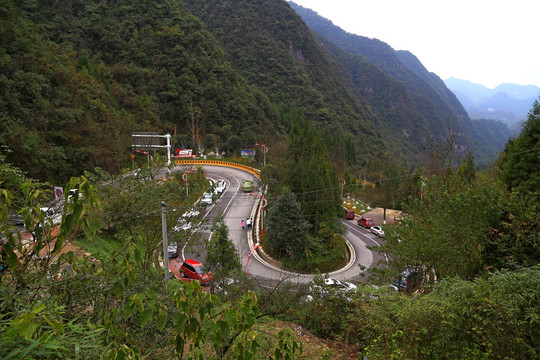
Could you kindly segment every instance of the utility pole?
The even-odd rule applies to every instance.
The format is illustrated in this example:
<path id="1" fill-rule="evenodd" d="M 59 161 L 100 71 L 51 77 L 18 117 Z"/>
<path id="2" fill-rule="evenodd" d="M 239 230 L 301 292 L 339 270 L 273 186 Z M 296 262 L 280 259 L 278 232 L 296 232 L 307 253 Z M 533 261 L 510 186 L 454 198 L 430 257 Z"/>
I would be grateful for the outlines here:
<path id="1" fill-rule="evenodd" d="M 166 204 L 163 200 L 161 203 L 162 221 L 162 226 L 163 248 L 163 259 L 165 278 L 165 288 L 167 288 L 167 286 L 169 279 L 169 268 L 168 253 L 167 249 L 168 245 L 167 238 L 167 230 L 166 215 L 167 211 L 166 208 Z"/>

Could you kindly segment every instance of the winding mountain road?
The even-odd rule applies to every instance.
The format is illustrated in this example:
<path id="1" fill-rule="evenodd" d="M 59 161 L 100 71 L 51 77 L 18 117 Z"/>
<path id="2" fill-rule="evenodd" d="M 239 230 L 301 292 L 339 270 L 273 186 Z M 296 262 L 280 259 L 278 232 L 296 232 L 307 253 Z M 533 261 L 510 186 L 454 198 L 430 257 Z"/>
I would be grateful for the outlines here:
<path id="1" fill-rule="evenodd" d="M 207 177 L 213 180 L 223 179 L 227 182 L 227 187 L 221 196 L 211 207 L 205 215 L 205 224 L 202 228 L 203 236 L 208 237 L 211 223 L 218 215 L 223 214 L 225 223 L 229 230 L 229 237 L 236 247 L 242 264 L 247 272 L 252 276 L 262 280 L 281 281 L 286 280 L 297 283 L 306 283 L 312 280 L 314 275 L 298 274 L 282 270 L 268 263 L 255 253 L 251 256 L 254 241 L 251 237 L 253 233 L 241 229 L 241 221 L 253 217 L 259 199 L 255 191 L 251 194 L 242 192 L 242 180 L 246 179 L 257 180 L 252 174 L 235 168 L 211 165 L 203 165 Z M 368 268 L 374 266 L 385 255 L 372 252 L 365 246 L 374 246 L 380 244 L 380 239 L 367 230 L 358 226 L 355 221 L 342 220 L 347 229 L 346 237 L 349 242 L 353 255 L 348 265 L 341 269 L 330 273 L 329 276 L 341 280 L 348 280 L 363 281 L 362 272 L 359 265 Z M 193 251 L 184 253 L 185 258 L 192 258 L 204 262 L 205 253 Z M 175 167 L 172 171 L 180 171 L 186 167 Z"/>

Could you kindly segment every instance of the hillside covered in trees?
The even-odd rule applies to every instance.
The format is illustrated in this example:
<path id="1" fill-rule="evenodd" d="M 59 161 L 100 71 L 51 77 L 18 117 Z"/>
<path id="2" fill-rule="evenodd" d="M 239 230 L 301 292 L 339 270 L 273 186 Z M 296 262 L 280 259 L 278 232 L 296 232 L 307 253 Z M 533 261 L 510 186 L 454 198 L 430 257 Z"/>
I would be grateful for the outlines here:
<path id="1" fill-rule="evenodd" d="M 486 124 L 494 127 L 493 131 L 487 127 L 485 122 L 472 122 L 459 100 L 437 75 L 428 71 L 417 57 L 408 51 L 396 51 L 382 41 L 348 33 L 311 10 L 290 2 L 291 7 L 298 13 L 314 33 L 325 43 L 330 43 L 329 47 L 332 51 L 349 70 L 362 97 L 370 99 L 370 104 L 377 103 L 372 107 L 389 129 L 402 121 L 407 121 L 401 130 L 415 143 L 426 145 L 425 139 L 430 137 L 438 141 L 448 137 L 448 127 L 444 125 L 450 118 L 452 124 L 450 130 L 459 134 L 456 141 L 465 151 L 472 151 L 480 165 L 485 166 L 492 162 L 497 153 L 503 150 L 504 144 L 510 135 L 509 131 L 500 131 L 501 125 L 494 123 Z M 377 67 L 378 72 L 366 68 L 366 59 L 370 67 Z M 399 138 L 400 133 L 391 133 L 393 138 Z M 409 108 L 408 114 L 403 112 L 404 108 Z M 398 99 L 403 99 L 400 104 Z"/>
<path id="2" fill-rule="evenodd" d="M 140 1 L 66 1 L 2 0 L 0 116 L 0 144 L 7 161 L 18 166 L 32 178 L 52 182 L 64 182 L 70 177 L 97 166 L 116 174 L 129 161 L 130 133 L 137 131 L 185 134 L 189 140 L 173 145 L 226 150 L 227 139 L 238 135 L 246 149 L 261 141 L 272 145 L 275 150 L 268 155 L 280 160 L 287 130 L 281 115 L 291 110 L 296 111 L 322 131 L 332 159 L 340 171 L 350 166 L 363 167 L 372 159 L 390 159 L 406 167 L 422 165 L 429 156 L 429 142 L 445 141 L 451 131 L 459 134 L 457 142 L 461 150 L 476 149 L 471 139 L 470 122 L 445 89 L 422 86 L 425 82 L 417 73 L 413 82 L 405 76 L 391 76 L 377 60 L 353 51 L 346 51 L 328 40 L 316 37 L 285 0 L 273 0 L 262 3 L 207 1 L 144 2 Z M 456 126 L 449 130 L 448 121 Z"/>

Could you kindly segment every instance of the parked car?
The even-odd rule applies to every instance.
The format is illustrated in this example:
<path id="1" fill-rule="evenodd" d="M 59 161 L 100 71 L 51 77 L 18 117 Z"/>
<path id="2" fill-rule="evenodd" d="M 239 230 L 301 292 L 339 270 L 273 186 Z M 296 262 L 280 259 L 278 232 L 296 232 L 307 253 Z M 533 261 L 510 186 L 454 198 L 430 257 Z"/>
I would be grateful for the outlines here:
<path id="1" fill-rule="evenodd" d="M 22 215 L 16 214 L 8 214 L 7 217 L 7 224 L 13 226 L 20 225 L 24 225 L 24 219 Z"/>
<path id="2" fill-rule="evenodd" d="M 345 212 L 345 216 L 347 220 L 354 220 L 355 216 L 355 214 L 354 210 L 348 209 L 346 209 Z"/>
<path id="3" fill-rule="evenodd" d="M 176 232 L 179 232 L 180 230 L 187 231 L 191 229 L 192 227 L 192 223 L 189 221 L 184 221 L 183 219 L 179 219 L 178 223 L 174 226 L 173 230 Z"/>
<path id="4" fill-rule="evenodd" d="M 225 180 L 221 179 L 216 182 L 216 183 L 214 191 L 215 194 L 222 194 L 226 187 L 226 185 Z"/>
<path id="5" fill-rule="evenodd" d="M 48 207 L 41 207 L 40 210 L 44 212 L 45 218 L 46 221 L 51 220 L 53 225 L 56 225 L 60 223 L 62 219 L 62 214 L 61 209 L 57 209 Z"/>
<path id="6" fill-rule="evenodd" d="M 201 201 L 201 203 L 210 205 L 211 203 L 212 205 L 213 196 L 212 194 L 206 193 L 202 196 Z"/>
<path id="7" fill-rule="evenodd" d="M 370 218 L 362 217 L 361 218 L 357 220 L 358 225 L 362 226 L 367 229 L 368 229 L 375 225 L 374 221 Z"/>
<path id="8" fill-rule="evenodd" d="M 183 218 L 189 218 L 198 217 L 196 216 L 200 215 L 200 211 L 199 211 L 195 209 L 191 209 L 191 210 L 187 212 L 182 215 Z"/>
<path id="9" fill-rule="evenodd" d="M 213 272 L 205 272 L 203 264 L 195 260 L 188 259 L 183 262 L 180 268 L 180 272 L 181 276 L 197 280 L 199 280 L 202 284 L 206 284 L 213 280 Z"/>
<path id="10" fill-rule="evenodd" d="M 171 258 L 177 258 L 179 254 L 179 244 L 175 242 L 170 242 L 167 247 L 168 257 Z"/>
<path id="11" fill-rule="evenodd" d="M 372 233 L 378 236 L 379 237 L 384 237 L 384 232 L 381 226 L 372 226 L 370 229 Z"/>
<path id="12" fill-rule="evenodd" d="M 352 300 L 349 294 L 357 290 L 357 286 L 349 282 L 331 278 L 325 278 L 322 284 L 315 283 L 311 283 L 309 289 L 311 293 L 310 295 L 307 295 L 306 300 L 309 301 L 313 301 L 313 294 L 317 294 L 322 297 L 327 296 L 331 294 L 339 294 L 346 295 L 348 300 Z"/>
<path id="13" fill-rule="evenodd" d="M 394 278 L 391 286 L 396 291 L 403 291 L 410 292 L 419 286 L 422 282 L 422 272 L 418 271 L 413 268 L 408 268 L 403 271 L 398 278 Z"/>

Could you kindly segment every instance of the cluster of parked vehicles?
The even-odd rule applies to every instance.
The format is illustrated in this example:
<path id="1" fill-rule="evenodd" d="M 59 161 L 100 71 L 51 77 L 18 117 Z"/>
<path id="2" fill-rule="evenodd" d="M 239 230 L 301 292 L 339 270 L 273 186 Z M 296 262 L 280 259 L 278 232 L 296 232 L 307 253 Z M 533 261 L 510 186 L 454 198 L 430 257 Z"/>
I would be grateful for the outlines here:
<path id="1" fill-rule="evenodd" d="M 181 247 L 178 242 L 172 241 L 167 246 L 168 257 L 171 261 L 170 269 L 177 278 L 183 281 L 199 281 L 202 286 L 207 286 L 213 279 L 213 274 L 209 271 L 205 271 L 202 263 L 192 259 L 187 259 L 183 262 L 178 260 L 181 253 Z M 182 215 L 178 220 L 177 224 L 173 228 L 174 233 L 183 231 L 187 233 L 191 231 L 194 223 L 196 223 L 204 207 L 212 204 L 216 196 L 220 196 L 226 190 L 226 181 L 223 179 L 218 179 L 212 186 L 209 191 L 205 192 L 200 199 L 200 205 L 196 206 Z"/>
<path id="2" fill-rule="evenodd" d="M 379 237 L 384 237 L 384 231 L 381 226 L 375 224 L 374 220 L 372 218 L 361 216 L 357 221 L 358 225 L 370 230 L 371 232 Z M 347 220 L 354 220 L 356 216 L 354 210 L 348 209 L 347 208 L 345 212 L 345 216 Z"/>

